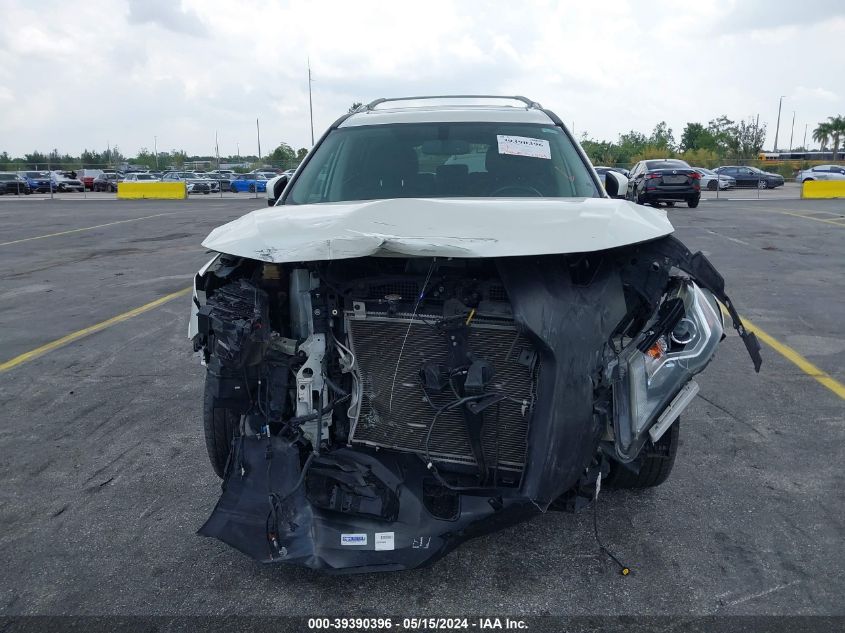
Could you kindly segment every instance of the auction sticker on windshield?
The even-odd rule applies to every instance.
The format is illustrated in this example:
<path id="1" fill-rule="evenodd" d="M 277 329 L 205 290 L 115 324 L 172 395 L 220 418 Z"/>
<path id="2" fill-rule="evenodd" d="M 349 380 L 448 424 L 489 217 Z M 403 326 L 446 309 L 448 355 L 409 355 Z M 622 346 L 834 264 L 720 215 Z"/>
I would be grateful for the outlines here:
<path id="1" fill-rule="evenodd" d="M 498 147 L 499 154 L 503 154 L 538 158 L 551 159 L 550 148 L 550 144 L 548 140 L 527 137 L 507 135 L 497 135 Z"/>

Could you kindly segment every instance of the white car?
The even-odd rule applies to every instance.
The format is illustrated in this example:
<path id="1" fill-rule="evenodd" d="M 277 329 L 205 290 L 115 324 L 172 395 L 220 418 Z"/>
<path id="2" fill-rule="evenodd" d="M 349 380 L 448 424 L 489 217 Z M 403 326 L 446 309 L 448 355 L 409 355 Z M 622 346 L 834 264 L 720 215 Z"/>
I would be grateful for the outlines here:
<path id="1" fill-rule="evenodd" d="M 154 175 L 149 173 L 139 172 L 134 172 L 132 173 L 128 173 L 124 178 L 123 182 L 160 182 L 160 179 Z"/>
<path id="2" fill-rule="evenodd" d="M 65 175 L 61 172 L 52 172 L 51 177 L 55 190 L 59 192 L 84 192 L 84 186 L 81 180 L 75 178 L 71 178 Z"/>
<path id="3" fill-rule="evenodd" d="M 821 180 L 845 180 L 845 167 L 838 165 L 819 165 L 806 170 L 800 171 L 796 177 L 797 182 L 802 183 L 806 181 Z"/>
<path id="4" fill-rule="evenodd" d="M 705 189 L 713 191 L 717 189 L 724 190 L 736 187 L 736 180 L 729 176 L 721 174 L 706 168 L 694 167 L 693 169 L 701 175 L 700 184 L 701 189 Z"/>
<path id="5" fill-rule="evenodd" d="M 706 368 L 723 336 L 720 302 L 741 323 L 719 274 L 701 252 L 693 254 L 675 237 L 665 211 L 622 200 L 628 179 L 614 171 L 603 186 L 584 153 L 557 115 L 523 97 L 421 98 L 422 108 L 404 99 L 379 99 L 336 121 L 287 184 L 273 208 L 259 209 L 213 230 L 202 245 L 218 254 L 195 275 L 189 336 L 204 365 L 204 434 L 212 468 L 226 480 L 222 496 L 199 534 L 216 538 L 261 561 L 356 572 L 409 569 L 431 563 L 469 538 L 553 509 L 583 507 L 604 487 L 637 488 L 657 486 L 670 475 L 679 440 L 678 417 L 698 392 L 694 376 Z M 740 326 L 738 331 L 758 370 L 761 362 L 757 338 Z"/>

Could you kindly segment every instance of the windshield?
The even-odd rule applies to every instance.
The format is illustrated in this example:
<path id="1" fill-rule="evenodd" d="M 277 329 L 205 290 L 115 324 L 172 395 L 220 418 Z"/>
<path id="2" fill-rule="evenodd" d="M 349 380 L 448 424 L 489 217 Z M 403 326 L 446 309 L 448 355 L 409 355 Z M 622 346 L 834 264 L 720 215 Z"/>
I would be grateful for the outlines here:
<path id="1" fill-rule="evenodd" d="M 15 175 L 11 174 L 0 174 L 0 180 L 9 181 L 15 180 L 17 179 Z"/>
<path id="2" fill-rule="evenodd" d="M 396 124 L 343 128 L 332 131 L 303 168 L 285 200 L 286 204 L 301 204 L 413 197 L 601 197 L 587 167 L 569 138 L 558 127 L 532 124 L 474 123 L 442 123 Z"/>
<path id="3" fill-rule="evenodd" d="M 147 174 L 139 174 L 135 176 L 137 180 L 154 180 L 154 176 Z"/>
<path id="4" fill-rule="evenodd" d="M 25 172 L 26 177 L 31 178 L 42 178 L 46 176 L 47 175 L 43 172 L 32 171 L 28 172 Z"/>

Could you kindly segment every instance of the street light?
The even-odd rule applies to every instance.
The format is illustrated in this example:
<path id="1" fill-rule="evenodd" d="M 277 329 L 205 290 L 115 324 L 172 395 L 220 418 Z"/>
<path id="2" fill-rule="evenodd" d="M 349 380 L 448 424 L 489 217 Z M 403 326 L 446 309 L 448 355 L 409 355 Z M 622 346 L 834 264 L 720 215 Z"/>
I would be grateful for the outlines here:
<path id="1" fill-rule="evenodd" d="M 774 142 L 774 153 L 778 152 L 778 140 L 779 128 L 781 113 L 782 99 L 786 97 L 785 95 L 781 95 L 779 99 L 778 115 L 777 118 L 776 134 Z"/>

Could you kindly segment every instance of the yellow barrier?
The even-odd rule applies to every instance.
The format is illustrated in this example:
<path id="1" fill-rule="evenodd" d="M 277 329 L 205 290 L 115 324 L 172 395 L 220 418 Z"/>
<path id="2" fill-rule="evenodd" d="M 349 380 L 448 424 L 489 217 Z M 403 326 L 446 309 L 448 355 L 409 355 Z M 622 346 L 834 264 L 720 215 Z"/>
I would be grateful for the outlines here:
<path id="1" fill-rule="evenodd" d="M 803 183 L 801 197 L 810 199 L 829 198 L 841 198 L 845 197 L 845 180 L 837 181 L 807 181 Z"/>
<path id="2" fill-rule="evenodd" d="M 185 199 L 187 196 L 187 190 L 184 182 L 118 182 L 117 199 Z"/>

